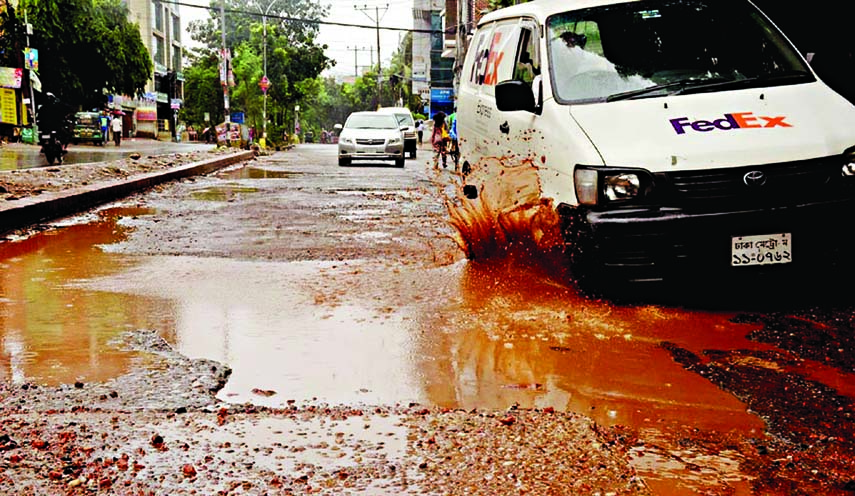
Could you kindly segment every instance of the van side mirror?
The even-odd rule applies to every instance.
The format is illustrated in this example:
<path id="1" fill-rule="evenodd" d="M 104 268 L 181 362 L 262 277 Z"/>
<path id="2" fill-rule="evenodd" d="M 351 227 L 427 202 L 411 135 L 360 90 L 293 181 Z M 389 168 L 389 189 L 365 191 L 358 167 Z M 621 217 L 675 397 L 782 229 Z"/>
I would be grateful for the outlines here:
<path id="1" fill-rule="evenodd" d="M 515 80 L 507 80 L 497 84 L 495 90 L 496 105 L 498 110 L 503 111 L 524 111 L 535 112 L 535 101 L 532 89 L 529 85 L 521 81 Z"/>

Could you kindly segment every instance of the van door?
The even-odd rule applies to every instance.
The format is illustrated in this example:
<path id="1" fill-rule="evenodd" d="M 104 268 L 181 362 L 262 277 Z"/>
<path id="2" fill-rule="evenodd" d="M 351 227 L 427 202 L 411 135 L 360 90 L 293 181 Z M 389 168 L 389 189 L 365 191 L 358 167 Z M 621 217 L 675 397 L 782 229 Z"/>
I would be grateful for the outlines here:
<path id="1" fill-rule="evenodd" d="M 533 19 L 522 19 L 518 29 L 514 32 L 515 42 L 511 45 L 515 47 L 511 79 L 524 83 L 532 94 L 536 105 L 542 104 L 543 98 L 543 78 L 541 72 L 540 41 L 540 30 L 538 25 Z M 510 148 L 507 155 L 513 160 L 519 161 L 537 154 L 541 139 L 532 139 L 535 133 L 542 139 L 541 133 L 537 132 L 540 107 L 533 111 L 523 111 L 501 112 L 499 130 L 510 140 L 511 144 L 518 144 Z"/>
<path id="2" fill-rule="evenodd" d="M 462 160 L 476 162 L 485 156 L 500 157 L 508 152 L 507 133 L 502 132 L 504 120 L 496 108 L 495 101 L 495 85 L 500 81 L 506 80 L 512 77 L 515 54 L 519 39 L 519 18 L 497 21 L 493 26 L 481 26 L 470 46 L 474 51 L 464 67 L 463 78 L 458 97 L 458 105 L 466 110 L 464 115 L 459 114 L 458 129 L 459 134 L 464 143 L 462 147 Z M 471 154 L 466 153 L 468 149 L 472 150 Z"/>

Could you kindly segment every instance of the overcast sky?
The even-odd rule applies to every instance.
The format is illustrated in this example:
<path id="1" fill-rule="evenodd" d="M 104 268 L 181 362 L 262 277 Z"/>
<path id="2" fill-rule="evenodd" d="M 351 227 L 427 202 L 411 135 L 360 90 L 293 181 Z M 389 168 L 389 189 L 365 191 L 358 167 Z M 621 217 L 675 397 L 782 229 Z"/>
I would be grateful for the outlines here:
<path id="1" fill-rule="evenodd" d="M 412 0 L 390 0 L 386 2 L 372 2 L 348 0 L 327 0 L 330 7 L 330 14 L 324 21 L 349 24 L 373 26 L 369 29 L 352 27 L 321 25 L 317 42 L 328 45 L 327 56 L 337 62 L 331 73 L 350 75 L 354 74 L 354 61 L 361 69 L 376 61 L 377 51 L 375 20 L 379 15 L 381 27 L 400 28 L 410 29 L 413 25 Z M 380 54 L 384 68 L 388 64 L 391 56 L 398 46 L 405 33 L 401 31 L 386 30 L 380 29 Z M 182 4 L 180 11 L 184 30 L 191 21 L 209 17 L 207 9 L 189 7 Z M 209 0 L 183 0 L 182 3 L 209 6 Z M 185 34 L 183 41 L 186 47 L 192 45 L 189 34 Z"/>

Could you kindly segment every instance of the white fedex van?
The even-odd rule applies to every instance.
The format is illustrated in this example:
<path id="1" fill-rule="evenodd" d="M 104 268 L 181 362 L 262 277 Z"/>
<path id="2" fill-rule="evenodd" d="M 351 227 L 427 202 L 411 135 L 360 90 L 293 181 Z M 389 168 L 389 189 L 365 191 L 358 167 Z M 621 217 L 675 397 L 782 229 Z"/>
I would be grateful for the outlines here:
<path id="1" fill-rule="evenodd" d="M 491 157 L 526 156 L 537 166 L 542 197 L 551 199 L 562 220 L 563 232 L 575 265 L 596 280 L 660 281 L 669 274 L 743 274 L 794 271 L 813 263 L 830 264 L 848 248 L 848 230 L 855 208 L 855 107 L 819 80 L 806 61 L 769 19 L 747 0 L 536 0 L 490 13 L 481 19 L 467 50 L 458 92 L 458 128 L 465 171 Z M 468 177 L 470 192 L 478 188 L 475 175 Z"/>

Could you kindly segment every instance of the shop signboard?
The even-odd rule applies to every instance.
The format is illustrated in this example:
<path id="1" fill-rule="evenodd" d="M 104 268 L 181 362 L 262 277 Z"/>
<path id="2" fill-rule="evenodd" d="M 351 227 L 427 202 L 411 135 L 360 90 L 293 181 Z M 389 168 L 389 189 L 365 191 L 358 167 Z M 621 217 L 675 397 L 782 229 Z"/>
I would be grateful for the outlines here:
<path id="1" fill-rule="evenodd" d="M 16 97 L 16 93 L 14 89 L 4 88 L 0 88 L 0 122 L 14 125 L 18 125 L 18 117 Z"/>

